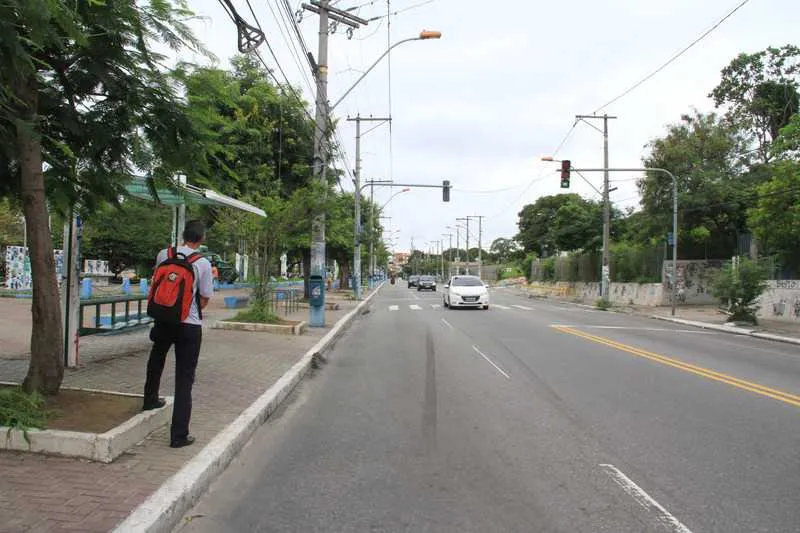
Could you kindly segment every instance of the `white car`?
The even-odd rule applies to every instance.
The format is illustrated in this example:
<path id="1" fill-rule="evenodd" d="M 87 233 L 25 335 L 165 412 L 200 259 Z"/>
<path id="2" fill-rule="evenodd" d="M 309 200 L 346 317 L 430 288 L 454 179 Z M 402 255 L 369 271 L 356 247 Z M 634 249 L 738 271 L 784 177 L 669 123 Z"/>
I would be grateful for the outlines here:
<path id="1" fill-rule="evenodd" d="M 479 277 L 468 275 L 457 275 L 451 277 L 444 287 L 443 296 L 443 306 L 447 308 L 470 307 L 481 307 L 486 311 L 489 307 L 489 295 L 488 288 Z"/>

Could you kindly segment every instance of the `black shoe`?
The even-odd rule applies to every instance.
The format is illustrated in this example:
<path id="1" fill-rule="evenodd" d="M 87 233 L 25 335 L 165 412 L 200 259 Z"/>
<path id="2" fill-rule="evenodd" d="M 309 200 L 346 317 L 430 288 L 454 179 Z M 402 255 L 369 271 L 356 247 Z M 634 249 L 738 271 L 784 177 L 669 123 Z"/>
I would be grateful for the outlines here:
<path id="1" fill-rule="evenodd" d="M 145 411 L 163 408 L 166 404 L 166 400 L 164 398 L 160 398 L 153 402 L 145 402 L 143 406 L 142 410 Z"/>
<path id="2" fill-rule="evenodd" d="M 191 435 L 187 435 L 186 437 L 172 440 L 170 443 L 170 448 L 179 448 L 191 445 L 195 442 L 195 437 Z"/>

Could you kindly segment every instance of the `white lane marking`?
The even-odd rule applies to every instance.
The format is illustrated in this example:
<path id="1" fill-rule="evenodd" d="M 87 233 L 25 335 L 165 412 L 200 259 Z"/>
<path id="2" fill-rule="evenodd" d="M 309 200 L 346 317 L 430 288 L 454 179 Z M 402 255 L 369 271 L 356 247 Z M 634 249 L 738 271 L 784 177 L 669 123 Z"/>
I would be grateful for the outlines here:
<path id="1" fill-rule="evenodd" d="M 712 335 L 716 335 L 720 334 L 719 332 L 698 330 L 682 329 L 656 328 L 641 327 L 621 326 L 591 325 L 581 325 L 559 324 L 550 324 L 551 327 L 579 328 L 584 329 L 607 329 L 618 330 L 641 331 L 669 332 L 676 333 L 688 333 Z"/>
<path id="2" fill-rule="evenodd" d="M 399 305 L 390 305 L 389 308 L 390 311 L 398 311 L 399 309 Z"/>
<path id="3" fill-rule="evenodd" d="M 501 374 L 507 379 L 510 379 L 510 376 L 504 371 L 487 356 L 482 352 L 478 348 L 476 345 L 472 345 L 473 349 L 480 355 L 489 363 Z"/>
<path id="4" fill-rule="evenodd" d="M 415 304 L 411 304 L 410 306 L 409 304 L 409 308 L 413 310 L 420 310 L 422 309 L 421 306 Z"/>
<path id="5" fill-rule="evenodd" d="M 441 320 L 444 325 L 445 325 L 452 330 L 453 328 L 453 327 L 446 319 L 442 318 Z"/>
<path id="6" fill-rule="evenodd" d="M 431 308 L 436 309 L 440 308 L 442 306 L 439 304 L 430 304 Z"/>
<path id="7" fill-rule="evenodd" d="M 656 513 L 658 521 L 675 533 L 692 533 L 690 530 L 634 482 L 612 464 L 600 464 L 599 466 L 629 495 L 647 511 Z"/>
<path id="8" fill-rule="evenodd" d="M 508 310 L 511 308 L 509 307 L 504 305 L 496 304 L 492 304 L 493 307 L 503 310 Z"/>
<path id="9" fill-rule="evenodd" d="M 510 306 L 519 309 L 528 311 L 533 310 L 531 307 L 529 307 L 521 305 L 514 305 Z"/>

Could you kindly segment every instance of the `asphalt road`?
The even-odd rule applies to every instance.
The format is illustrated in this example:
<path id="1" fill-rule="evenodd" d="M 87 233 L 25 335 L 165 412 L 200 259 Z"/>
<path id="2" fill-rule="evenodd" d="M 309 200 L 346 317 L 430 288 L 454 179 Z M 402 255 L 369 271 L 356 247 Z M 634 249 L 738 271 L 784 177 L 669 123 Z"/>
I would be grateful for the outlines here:
<path id="1" fill-rule="evenodd" d="M 642 318 L 522 297 L 509 290 L 493 290 L 491 310 L 445 310 L 438 293 L 418 293 L 401 286 L 386 286 L 328 355 L 330 361 L 299 387 L 277 414 L 264 425 L 178 528 L 181 533 L 406 531 L 413 532 L 800 532 L 800 351 L 796 346 L 704 331 Z"/>

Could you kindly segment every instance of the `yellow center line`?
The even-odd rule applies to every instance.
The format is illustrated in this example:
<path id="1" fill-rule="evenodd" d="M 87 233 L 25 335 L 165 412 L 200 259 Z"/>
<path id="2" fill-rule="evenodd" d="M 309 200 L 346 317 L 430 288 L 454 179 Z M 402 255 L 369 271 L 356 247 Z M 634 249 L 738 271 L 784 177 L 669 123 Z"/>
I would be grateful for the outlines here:
<path id="1" fill-rule="evenodd" d="M 733 376 L 688 363 L 669 357 L 617 342 L 611 339 L 594 335 L 580 331 L 571 327 L 563 326 L 551 326 L 558 331 L 573 335 L 629 353 L 716 381 L 758 394 L 792 405 L 800 407 L 800 396 L 792 394 L 738 378 Z"/>

